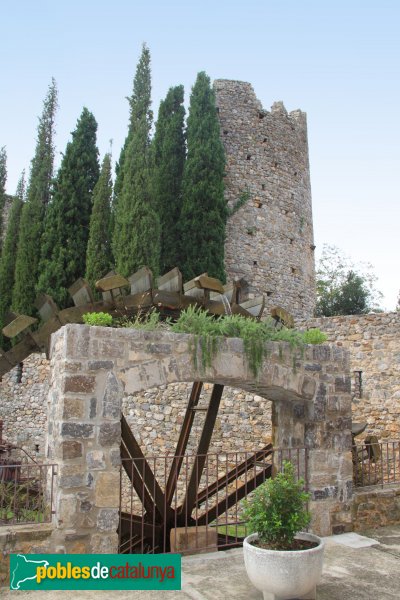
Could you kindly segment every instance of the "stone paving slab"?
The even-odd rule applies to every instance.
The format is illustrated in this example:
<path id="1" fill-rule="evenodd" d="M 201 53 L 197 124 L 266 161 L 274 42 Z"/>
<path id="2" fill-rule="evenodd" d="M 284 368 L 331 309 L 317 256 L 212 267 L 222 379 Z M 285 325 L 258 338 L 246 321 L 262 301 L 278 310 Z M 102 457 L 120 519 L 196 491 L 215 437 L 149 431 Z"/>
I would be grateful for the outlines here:
<path id="1" fill-rule="evenodd" d="M 324 569 L 321 583 L 317 588 L 317 600 L 400 600 L 400 526 L 364 532 L 364 536 L 355 535 L 349 538 L 347 534 L 326 538 Z M 63 591 L 33 592 L 13 592 L 4 588 L 0 590 L 0 600 L 100 600 L 262 600 L 262 594 L 250 585 L 246 575 L 241 548 L 230 551 L 192 557 L 185 557 L 182 562 L 183 566 L 183 586 L 181 591 L 161 592 L 92 591 L 84 592 Z M 360 537 L 366 538 L 361 543 L 367 544 L 368 537 L 374 543 L 360 548 Z"/>

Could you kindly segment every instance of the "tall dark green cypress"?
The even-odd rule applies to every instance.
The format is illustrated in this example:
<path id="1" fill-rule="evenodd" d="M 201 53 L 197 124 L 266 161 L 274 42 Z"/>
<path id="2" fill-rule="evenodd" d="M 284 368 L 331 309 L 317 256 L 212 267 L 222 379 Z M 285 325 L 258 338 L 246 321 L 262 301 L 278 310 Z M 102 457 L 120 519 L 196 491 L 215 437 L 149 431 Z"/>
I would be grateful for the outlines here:
<path id="1" fill-rule="evenodd" d="M 67 289 L 78 278 L 83 276 L 85 272 L 86 255 L 93 191 L 99 176 L 98 151 L 96 144 L 97 123 L 91 112 L 84 108 L 72 136 L 72 141 L 68 143 L 54 186 L 54 194 L 46 213 L 39 270 L 38 291 L 49 293 L 62 309 L 71 303 Z"/>
<path id="2" fill-rule="evenodd" d="M 2 252 L 2 241 L 4 238 L 4 233 L 3 229 L 4 225 L 4 215 L 5 197 L 6 193 L 5 189 L 7 177 L 7 159 L 6 148 L 3 146 L 0 150 L 0 257 Z"/>
<path id="3" fill-rule="evenodd" d="M 16 260 L 15 283 L 13 294 L 13 308 L 18 312 L 33 315 L 41 247 L 41 238 L 43 231 L 43 225 L 46 208 L 50 200 L 50 194 L 54 164 L 54 154 L 55 116 L 57 108 L 57 90 L 56 83 L 53 78 L 43 105 L 43 111 L 39 120 L 37 140 L 35 154 L 31 164 L 30 178 L 27 191 L 27 200 L 23 208 L 20 227 L 20 235 Z"/>
<path id="4" fill-rule="evenodd" d="M 160 220 L 161 234 L 160 272 L 164 273 L 176 266 L 179 266 L 180 259 L 179 252 L 179 236 L 178 225 L 182 201 L 182 179 L 186 153 L 184 126 L 185 110 L 183 105 L 184 99 L 184 90 L 183 86 L 170 87 L 165 100 L 161 101 L 153 144 L 154 169 L 153 180 L 153 191 Z"/>
<path id="5" fill-rule="evenodd" d="M 192 90 L 187 123 L 187 155 L 183 178 L 183 201 L 180 219 L 181 249 L 181 268 L 185 279 L 190 279 L 204 272 L 225 282 L 224 257 L 224 250 L 227 209 L 224 193 L 224 184 L 223 180 L 225 164 L 224 148 L 220 139 L 220 130 L 215 101 L 215 95 L 211 87 L 209 77 L 201 71 Z"/>
<path id="6" fill-rule="evenodd" d="M 153 116 L 151 109 L 151 87 L 150 54 L 148 49 L 144 44 L 134 79 L 133 94 L 129 100 L 130 106 L 130 122 L 128 136 L 120 157 L 119 170 L 117 181 L 117 196 L 114 215 L 113 250 L 117 271 L 121 274 L 127 276 L 142 266 L 147 264 L 156 275 L 159 270 L 160 240 L 160 225 L 151 192 L 150 177 L 151 167 L 150 134 Z"/>
<path id="7" fill-rule="evenodd" d="M 101 278 L 110 270 L 112 263 L 110 232 L 110 219 L 112 191 L 111 164 L 111 156 L 107 152 L 103 161 L 99 179 L 94 189 L 93 196 L 93 207 L 90 222 L 89 237 L 87 249 L 86 264 L 86 278 L 93 288 L 96 281 Z"/>
<path id="8" fill-rule="evenodd" d="M 4 325 L 4 317 L 11 308 L 12 294 L 14 284 L 15 264 L 17 249 L 20 220 L 25 194 L 25 173 L 23 172 L 18 184 L 15 196 L 12 203 L 4 242 L 2 255 L 0 261 L 0 342 L 3 343 L 3 338 L 1 331 Z"/>

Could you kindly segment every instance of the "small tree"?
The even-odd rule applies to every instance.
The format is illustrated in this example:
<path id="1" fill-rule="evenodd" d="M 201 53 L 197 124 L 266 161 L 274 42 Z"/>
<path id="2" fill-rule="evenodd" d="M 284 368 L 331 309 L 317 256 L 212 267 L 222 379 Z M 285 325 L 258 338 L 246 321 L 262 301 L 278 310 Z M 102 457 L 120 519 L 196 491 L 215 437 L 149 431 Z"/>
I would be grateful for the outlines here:
<path id="1" fill-rule="evenodd" d="M 101 278 L 110 270 L 112 263 L 110 231 L 111 202 L 112 192 L 111 165 L 111 156 L 108 152 L 104 158 L 99 179 L 94 189 L 93 196 L 93 207 L 90 222 L 90 226 L 86 260 L 86 278 L 93 289 L 96 281 Z"/>
<path id="2" fill-rule="evenodd" d="M 225 159 L 224 150 L 220 137 L 220 129 L 215 102 L 215 95 L 207 75 L 202 71 L 197 77 L 191 96 L 187 124 L 187 157 L 184 169 L 183 182 L 183 201 L 179 224 L 180 236 L 180 265 L 185 279 L 190 279 L 204 272 L 225 282 L 224 257 L 225 231 L 228 212 L 224 194 L 224 179 Z"/>
<path id="3" fill-rule="evenodd" d="M 35 154 L 32 160 L 30 176 L 27 192 L 27 200 L 22 210 L 15 274 L 15 286 L 13 292 L 13 308 L 19 312 L 31 315 L 34 311 L 34 303 L 36 296 L 36 286 L 38 278 L 38 270 L 41 252 L 41 242 L 46 209 L 50 200 L 51 186 L 53 176 L 54 160 L 54 153 L 55 115 L 57 107 L 57 92 L 56 81 L 52 79 L 43 107 L 43 111 L 39 120 L 37 140 Z"/>
<path id="4" fill-rule="evenodd" d="M 164 273 L 176 266 L 179 266 L 179 220 L 182 202 L 182 179 L 186 153 L 184 127 L 185 110 L 183 105 L 184 97 L 184 86 L 177 86 L 169 89 L 165 100 L 161 101 L 153 144 L 154 167 L 153 180 L 153 188 L 156 207 L 160 218 L 161 236 L 160 273 Z"/>
<path id="5" fill-rule="evenodd" d="M 98 152 L 96 144 L 97 123 L 91 112 L 84 108 L 72 136 L 72 141 L 68 143 L 56 180 L 53 198 L 48 207 L 45 220 L 39 272 L 38 291 L 49 293 L 62 309 L 70 303 L 68 288 L 74 281 L 85 273 L 86 255 L 93 190 L 99 177 Z"/>
<path id="6" fill-rule="evenodd" d="M 130 99 L 130 124 L 127 139 L 120 157 L 116 187 L 117 194 L 114 212 L 113 252 L 117 271 L 126 277 L 139 268 L 145 265 L 149 266 L 156 275 L 159 270 L 160 244 L 160 227 L 159 220 L 151 193 L 150 180 L 151 163 L 150 142 L 150 133 L 152 122 L 151 97 L 150 56 L 148 48 L 144 45 L 134 78 L 133 93 Z"/>
<path id="7" fill-rule="evenodd" d="M 274 550 L 290 550 L 293 546 L 295 535 L 310 524 L 311 516 L 305 507 L 305 503 L 310 499 L 310 495 L 304 491 L 304 479 L 296 481 L 294 467 L 289 461 L 285 461 L 283 471 L 257 488 L 249 499 L 244 501 L 244 509 L 243 516 L 247 523 L 251 533 L 257 533 L 259 541 Z"/>
<path id="8" fill-rule="evenodd" d="M 317 270 L 317 294 L 316 315 L 327 316 L 368 313 L 372 310 L 379 310 L 378 303 L 382 295 L 375 287 L 376 277 L 370 264 L 356 266 L 334 246 L 324 245 L 322 253 Z"/>

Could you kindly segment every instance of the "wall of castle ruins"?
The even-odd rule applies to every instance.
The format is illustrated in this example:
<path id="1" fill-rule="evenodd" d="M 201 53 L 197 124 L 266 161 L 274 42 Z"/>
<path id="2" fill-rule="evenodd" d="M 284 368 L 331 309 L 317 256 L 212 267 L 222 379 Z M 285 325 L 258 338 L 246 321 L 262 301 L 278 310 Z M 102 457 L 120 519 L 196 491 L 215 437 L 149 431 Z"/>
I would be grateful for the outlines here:
<path id="1" fill-rule="evenodd" d="M 350 353 L 350 368 L 352 375 L 352 406 L 353 422 L 367 422 L 367 429 L 361 439 L 368 434 L 374 434 L 381 440 L 400 439 L 400 312 L 392 312 L 352 316 L 325 317 L 308 320 L 307 326 L 318 327 L 328 335 L 328 341 L 348 349 Z"/>
<path id="2" fill-rule="evenodd" d="M 368 425 L 364 435 L 375 434 L 381 440 L 400 438 L 400 312 L 358 316 L 347 316 L 313 319 L 307 322 L 308 326 L 318 326 L 328 334 L 329 341 L 348 349 L 350 353 L 350 368 L 352 375 L 352 406 L 353 420 L 357 422 L 367 421 Z M 35 452 L 35 444 L 39 444 L 39 454 L 44 450 L 44 435 L 46 427 L 49 364 L 44 355 L 34 354 L 25 361 L 21 383 L 16 383 L 16 369 L 8 373 L 0 384 L 0 419 L 4 419 L 4 437 L 9 441 L 25 447 L 31 452 Z M 123 402 L 124 413 L 147 454 L 162 454 L 172 450 L 176 441 L 190 392 L 190 383 L 175 383 L 138 394 L 125 396 Z M 261 397 L 235 388 L 225 388 L 211 449 L 215 451 L 252 450 L 267 444 L 271 434 L 271 402 Z M 199 438 L 203 416 L 199 413 L 193 429 L 193 450 Z M 361 371 L 361 399 L 358 396 L 355 371 Z"/>
<path id="3" fill-rule="evenodd" d="M 306 318 L 312 316 L 315 304 L 314 249 L 306 115 L 298 109 L 288 114 L 282 102 L 275 102 L 270 111 L 265 111 L 249 83 L 217 79 L 214 84 L 221 128 L 221 137 L 226 153 L 225 193 L 228 204 L 231 210 L 244 193 L 248 192 L 248 200 L 229 218 L 225 248 L 225 262 L 229 280 L 240 280 L 243 285 L 243 291 L 251 296 L 265 294 L 267 306 L 280 305 L 297 317 Z"/>

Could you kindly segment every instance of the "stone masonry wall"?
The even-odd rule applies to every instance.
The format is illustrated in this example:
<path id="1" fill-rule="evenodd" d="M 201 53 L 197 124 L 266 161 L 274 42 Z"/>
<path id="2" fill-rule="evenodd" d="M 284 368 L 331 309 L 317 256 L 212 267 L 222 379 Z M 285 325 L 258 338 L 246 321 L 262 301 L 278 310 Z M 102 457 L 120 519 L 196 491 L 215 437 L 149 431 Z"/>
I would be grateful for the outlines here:
<path id="1" fill-rule="evenodd" d="M 382 527 L 392 525 L 398 525 L 400 522 L 400 485 L 388 486 L 385 488 L 364 489 L 355 492 L 353 496 L 353 504 L 352 508 L 354 527 L 356 531 L 362 531 L 368 529 Z"/>
<path id="2" fill-rule="evenodd" d="M 298 109 L 288 114 L 282 102 L 276 102 L 269 112 L 263 109 L 250 84 L 238 81 L 216 80 L 214 84 L 221 129 L 221 137 L 226 154 L 225 196 L 231 209 L 245 191 L 249 193 L 249 199 L 228 221 L 225 249 L 225 262 L 229 280 L 240 279 L 244 290 L 250 297 L 263 293 L 266 297 L 267 306 L 279 305 L 298 317 L 312 317 L 315 304 L 314 251 L 311 194 L 309 167 L 306 115 Z"/>
<path id="3" fill-rule="evenodd" d="M 354 422 L 367 422 L 368 426 L 363 435 L 356 438 L 360 440 L 368 434 L 374 434 L 381 440 L 400 439 L 400 312 L 322 318 L 318 318 L 307 321 L 306 325 L 310 327 L 318 327 L 328 335 L 328 341 L 350 351 L 350 370 L 352 377 L 352 413 Z M 358 389 L 359 371 L 361 371 L 361 398 Z M 299 321 L 298 326 L 306 323 Z"/>
<path id="4" fill-rule="evenodd" d="M 54 487 L 56 510 L 52 546 L 56 551 L 79 552 L 115 552 L 117 548 L 116 530 L 118 522 L 120 454 L 120 414 L 124 389 L 127 394 L 182 381 L 200 381 L 229 385 L 273 400 L 273 442 L 276 447 L 306 446 L 308 450 L 307 473 L 311 495 L 310 508 L 313 516 L 312 529 L 322 535 L 351 529 L 352 464 L 350 427 L 351 423 L 348 366 L 348 355 L 345 351 L 327 346 L 308 347 L 293 365 L 293 354 L 288 344 L 268 343 L 268 356 L 256 381 L 245 360 L 242 339 L 224 339 L 211 367 L 203 373 L 196 369 L 191 358 L 190 345 L 194 339 L 189 335 L 68 325 L 60 329 L 52 338 L 52 361 L 49 396 L 48 445 L 48 459 L 59 464 Z"/>

